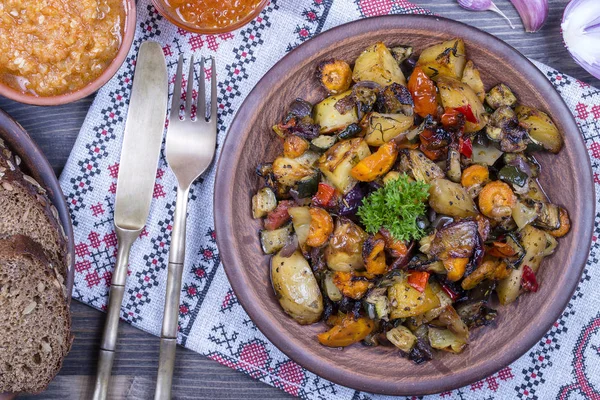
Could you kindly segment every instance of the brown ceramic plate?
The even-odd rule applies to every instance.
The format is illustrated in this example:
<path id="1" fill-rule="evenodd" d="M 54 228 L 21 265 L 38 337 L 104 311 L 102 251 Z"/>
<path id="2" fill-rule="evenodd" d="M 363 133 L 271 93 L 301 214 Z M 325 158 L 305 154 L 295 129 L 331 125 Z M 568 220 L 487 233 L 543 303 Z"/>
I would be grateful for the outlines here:
<path id="1" fill-rule="evenodd" d="M 562 99 L 542 73 L 520 53 L 502 41 L 475 28 L 443 18 L 422 16 L 388 16 L 357 21 L 330 30 L 305 43 L 282 59 L 263 77 L 240 108 L 223 147 L 217 173 L 215 195 L 215 219 L 218 244 L 226 272 L 233 288 L 242 305 L 265 336 L 291 358 L 311 371 L 334 382 L 360 390 L 391 395 L 422 395 L 454 389 L 484 378 L 509 364 L 530 349 L 550 328 L 563 311 L 579 281 L 591 242 L 595 202 L 590 163 L 584 143 L 574 119 Z M 272 290 L 269 277 L 269 257 L 262 254 L 258 238 L 261 222 L 251 218 L 251 197 L 262 184 L 254 171 L 258 163 L 273 159 L 282 149 L 270 127 L 283 117 L 286 105 L 299 96 L 314 103 L 326 95 L 314 77 L 317 63 L 328 58 L 340 58 L 351 62 L 370 44 L 380 40 L 389 45 L 411 44 L 418 54 L 425 46 L 460 36 L 466 43 L 468 57 L 478 66 L 487 89 L 502 81 L 515 90 L 522 103 L 539 108 L 552 116 L 565 138 L 565 147 L 558 155 L 542 154 L 538 158 L 543 168 L 541 183 L 553 201 L 567 208 L 572 220 L 572 231 L 561 240 L 556 254 L 545 261 L 539 273 L 540 288 L 537 293 L 523 296 L 512 305 L 499 308 L 499 316 L 493 325 L 473 330 L 469 347 L 460 355 L 437 352 L 433 361 L 418 366 L 403 358 L 392 348 L 355 345 L 341 350 L 320 346 L 315 336 L 326 329 L 323 324 L 300 326 L 283 312 Z"/>
<path id="2" fill-rule="evenodd" d="M 71 219 L 66 202 L 57 178 L 50 164 L 39 148 L 33 141 L 23 127 L 16 122 L 4 111 L 0 110 L 0 137 L 14 153 L 20 157 L 22 161 L 20 168 L 26 173 L 34 178 L 46 189 L 49 198 L 58 211 L 60 221 L 67 236 L 67 245 L 69 265 L 66 280 L 67 294 L 68 292 L 67 300 L 70 304 L 74 278 L 74 240 Z M 9 399 L 13 396 L 0 393 L 0 399 Z"/>

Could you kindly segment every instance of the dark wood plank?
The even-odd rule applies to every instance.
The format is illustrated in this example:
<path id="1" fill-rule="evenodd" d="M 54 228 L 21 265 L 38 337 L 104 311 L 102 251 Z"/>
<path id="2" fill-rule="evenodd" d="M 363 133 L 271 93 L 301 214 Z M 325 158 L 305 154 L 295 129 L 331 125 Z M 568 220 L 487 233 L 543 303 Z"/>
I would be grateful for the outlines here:
<path id="1" fill-rule="evenodd" d="M 550 15 L 544 28 L 538 33 L 528 34 L 523 31 L 518 15 L 512 5 L 506 0 L 496 0 L 496 4 L 508 15 L 518 29 L 512 30 L 502 18 L 491 12 L 469 12 L 459 7 L 454 0 L 413 0 L 413 2 L 440 15 L 467 23 L 487 31 L 501 38 L 529 57 L 538 60 L 595 86 L 600 86 L 600 81 L 586 72 L 574 62 L 563 45 L 560 30 L 560 22 L 567 0 L 550 0 Z M 262 398 L 277 399 L 290 398 L 286 394 L 185 349 L 179 348 L 174 395 L 178 399 L 207 399 Z M 57 174 L 62 170 L 93 98 L 91 97 L 72 104 L 56 107 L 36 107 L 19 104 L 0 97 L 0 106 L 22 124 L 44 151 Z M 101 328 L 104 319 L 102 313 L 74 301 L 72 306 L 74 331 L 77 339 L 61 373 L 42 397 L 49 399 L 90 399 L 91 381 L 94 373 Z M 116 377 L 112 393 L 115 399 L 149 399 L 154 385 L 159 344 L 157 338 L 121 322 L 120 351 L 115 366 Z"/>

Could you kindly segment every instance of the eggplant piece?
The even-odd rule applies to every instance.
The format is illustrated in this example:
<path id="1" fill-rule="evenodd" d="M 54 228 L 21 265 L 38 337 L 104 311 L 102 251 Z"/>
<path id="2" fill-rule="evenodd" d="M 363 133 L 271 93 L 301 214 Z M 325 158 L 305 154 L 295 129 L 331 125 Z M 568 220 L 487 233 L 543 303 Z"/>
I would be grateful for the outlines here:
<path id="1" fill-rule="evenodd" d="M 560 228 L 560 208 L 554 204 L 548 203 L 538 203 L 539 207 L 538 217 L 534 220 L 533 225 L 534 225 L 545 230 L 554 230 Z"/>
<path id="2" fill-rule="evenodd" d="M 359 119 L 362 120 L 364 115 L 373 111 L 373 109 L 377 101 L 379 93 L 383 90 L 382 86 L 375 82 L 369 81 L 362 81 L 355 84 L 352 89 L 352 97 L 356 104 Z"/>
<path id="3" fill-rule="evenodd" d="M 517 103 L 517 99 L 510 88 L 503 83 L 501 83 L 490 89 L 485 98 L 488 105 L 494 109 L 497 109 L 501 107 L 514 107 Z"/>
<path id="4" fill-rule="evenodd" d="M 420 248 L 424 253 L 434 258 L 444 260 L 450 258 L 470 258 L 473 254 L 478 243 L 479 234 L 478 230 L 478 226 L 476 222 L 471 220 L 461 220 L 445 226 L 436 232 L 428 248 Z"/>
<path id="5" fill-rule="evenodd" d="M 482 326 L 486 326 L 492 323 L 497 316 L 497 311 L 494 309 L 487 306 L 487 302 L 482 300 L 477 301 L 468 301 L 462 302 L 456 306 L 456 311 L 469 329 L 473 329 Z"/>
<path id="6" fill-rule="evenodd" d="M 360 185 L 355 185 L 342 199 L 339 204 L 338 214 L 341 216 L 345 216 L 350 217 L 355 215 L 359 208 L 362 204 L 363 199 L 365 195 Z"/>
<path id="7" fill-rule="evenodd" d="M 416 364 L 418 365 L 433 359 L 433 354 L 432 349 L 427 340 L 422 338 L 418 338 L 410 353 L 408 354 L 408 358 Z"/>
<path id="8" fill-rule="evenodd" d="M 397 46 L 389 49 L 392 55 L 396 61 L 399 65 L 403 63 L 406 60 L 413 54 L 413 47 L 411 46 Z"/>
<path id="9" fill-rule="evenodd" d="M 286 118 L 285 122 L 287 122 L 293 117 L 302 118 L 311 116 L 313 105 L 310 103 L 300 98 L 297 98 L 292 102 L 288 108 L 288 114 Z"/>
<path id="10" fill-rule="evenodd" d="M 418 181 L 429 183 L 436 179 L 445 177 L 443 170 L 436 164 L 425 156 L 421 151 L 415 150 L 406 150 L 401 153 L 399 165 L 400 172 L 404 172 L 408 174 L 413 178 Z"/>
<path id="11" fill-rule="evenodd" d="M 530 140 L 526 130 L 520 125 L 515 112 L 509 106 L 501 106 L 491 114 L 489 122 L 486 128 L 486 132 L 489 139 L 500 143 L 500 149 L 505 152 L 521 152 L 527 149 Z"/>
<path id="12" fill-rule="evenodd" d="M 413 116 L 414 112 L 413 109 L 414 103 L 410 91 L 405 86 L 395 83 L 393 83 L 385 88 L 377 97 L 377 110 L 382 113 L 393 114 L 403 114 L 409 116 Z"/>

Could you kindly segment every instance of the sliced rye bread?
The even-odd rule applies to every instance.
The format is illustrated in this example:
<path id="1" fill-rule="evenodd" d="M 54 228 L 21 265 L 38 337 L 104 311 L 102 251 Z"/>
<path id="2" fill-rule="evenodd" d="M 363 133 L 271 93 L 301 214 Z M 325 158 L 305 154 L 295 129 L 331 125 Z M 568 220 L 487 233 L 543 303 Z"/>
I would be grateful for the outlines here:
<path id="1" fill-rule="evenodd" d="M 51 262 L 56 266 L 63 277 L 67 277 L 69 261 L 67 251 L 67 239 L 56 209 L 51 203 L 41 185 L 31 177 L 21 172 L 18 167 L 18 158 L 13 157 L 12 153 L 0 141 L 0 235 L 16 235 L 20 234 L 28 236 L 41 245 Z"/>
<path id="2" fill-rule="evenodd" d="M 21 392 L 38 393 L 45 389 L 61 368 L 63 360 L 70 348 L 72 340 L 70 329 L 70 314 L 66 299 L 66 289 L 59 274 L 51 266 L 41 246 L 26 236 L 17 235 L 8 237 L 0 238 L 0 316 L 0 392 Z"/>

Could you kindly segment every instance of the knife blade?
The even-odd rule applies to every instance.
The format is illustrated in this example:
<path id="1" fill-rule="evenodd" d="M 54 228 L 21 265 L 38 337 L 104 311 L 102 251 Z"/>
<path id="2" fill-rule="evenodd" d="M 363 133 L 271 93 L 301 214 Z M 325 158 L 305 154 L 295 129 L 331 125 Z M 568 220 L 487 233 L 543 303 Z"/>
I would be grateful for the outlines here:
<path id="1" fill-rule="evenodd" d="M 168 95 L 168 78 L 165 58 L 161 45 L 154 42 L 143 42 L 139 49 L 125 128 L 117 182 L 114 218 L 115 231 L 118 239 L 118 248 L 117 259 L 112 278 L 107 315 L 100 350 L 93 400 L 103 400 L 107 398 L 110 377 L 115 354 L 119 319 L 127 275 L 127 269 L 129 254 L 132 244 L 138 237 L 146 223 L 151 204 L 166 118 Z"/>

